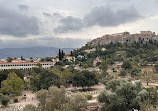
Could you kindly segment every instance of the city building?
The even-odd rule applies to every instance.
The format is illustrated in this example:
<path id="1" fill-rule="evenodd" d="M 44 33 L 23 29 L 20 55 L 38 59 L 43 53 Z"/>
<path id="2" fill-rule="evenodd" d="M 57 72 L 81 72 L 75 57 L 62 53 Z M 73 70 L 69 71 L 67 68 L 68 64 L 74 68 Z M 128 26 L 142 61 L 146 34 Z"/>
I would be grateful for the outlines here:
<path id="1" fill-rule="evenodd" d="M 49 67 L 54 66 L 55 62 L 4 62 L 0 61 L 0 70 L 15 69 L 20 69 L 25 70 L 26 69 L 30 70 L 34 67 L 38 67 L 37 64 L 40 63 L 41 65 L 41 67 L 46 68 L 51 68 Z"/>

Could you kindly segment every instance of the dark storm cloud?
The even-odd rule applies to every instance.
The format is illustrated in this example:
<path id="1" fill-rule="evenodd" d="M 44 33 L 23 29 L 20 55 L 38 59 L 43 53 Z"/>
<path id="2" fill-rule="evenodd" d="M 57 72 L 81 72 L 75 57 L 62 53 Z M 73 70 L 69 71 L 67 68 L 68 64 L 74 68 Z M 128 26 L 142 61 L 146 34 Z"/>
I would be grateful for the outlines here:
<path id="1" fill-rule="evenodd" d="M 117 11 L 113 10 L 112 11 L 112 7 L 98 7 L 93 10 L 83 18 L 83 20 L 79 18 L 75 18 L 71 16 L 65 18 L 63 17 L 60 21 L 61 25 L 54 30 L 57 33 L 66 33 L 72 31 L 77 31 L 83 28 L 84 27 L 89 27 L 97 25 L 102 27 L 117 26 L 121 24 L 128 23 L 139 19 L 141 16 L 136 9 L 132 7 L 121 9 L 115 10 Z"/>
<path id="2" fill-rule="evenodd" d="M 123 9 L 120 9 L 115 11 L 113 10 L 109 7 L 98 7 L 100 8 L 95 8 L 91 13 L 87 14 L 84 18 L 84 22 L 88 27 L 91 26 L 96 25 L 103 26 L 107 27 L 105 26 L 117 26 L 121 24 L 126 23 L 137 20 L 139 17 L 140 19 L 140 15 L 137 11 L 137 10 L 132 7 Z"/>
<path id="3" fill-rule="evenodd" d="M 67 16 L 69 17 L 63 18 L 60 20 L 61 25 L 55 29 L 54 30 L 55 32 L 60 33 L 67 33 L 71 31 L 76 31 L 80 30 L 83 26 L 82 21 L 80 18 L 75 18 L 71 16 Z"/>
<path id="4" fill-rule="evenodd" d="M 67 38 L 51 37 L 46 37 L 44 38 L 35 38 L 25 39 L 21 38 L 9 40 L 1 40 L 0 38 L 0 48 L 10 48 L 10 47 L 14 48 L 21 47 L 19 48 L 30 47 L 42 46 L 49 47 L 57 47 L 78 48 L 84 45 L 85 45 L 88 40 L 86 39 L 77 39 Z"/>
<path id="5" fill-rule="evenodd" d="M 0 10 L 0 34 L 3 35 L 10 35 L 18 37 L 24 37 L 28 35 L 34 35 L 39 34 L 39 32 L 38 19 L 34 17 L 30 17 L 26 15 L 18 13 L 16 11 L 9 9 L 8 9 L 1 7 Z M 23 5 L 22 7 L 24 7 Z"/>

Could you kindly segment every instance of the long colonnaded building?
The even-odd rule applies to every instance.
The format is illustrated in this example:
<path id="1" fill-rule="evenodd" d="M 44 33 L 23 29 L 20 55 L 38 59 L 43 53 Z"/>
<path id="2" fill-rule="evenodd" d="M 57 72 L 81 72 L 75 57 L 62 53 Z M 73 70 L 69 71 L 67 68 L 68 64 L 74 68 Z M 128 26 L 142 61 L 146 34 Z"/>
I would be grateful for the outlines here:
<path id="1" fill-rule="evenodd" d="M 34 67 L 37 67 L 37 64 L 41 64 L 41 67 L 49 69 L 47 68 L 51 68 L 49 67 L 54 66 L 55 63 L 53 62 L 4 62 L 0 61 L 0 70 L 15 69 L 20 69 L 25 70 L 25 69 L 30 70 Z"/>

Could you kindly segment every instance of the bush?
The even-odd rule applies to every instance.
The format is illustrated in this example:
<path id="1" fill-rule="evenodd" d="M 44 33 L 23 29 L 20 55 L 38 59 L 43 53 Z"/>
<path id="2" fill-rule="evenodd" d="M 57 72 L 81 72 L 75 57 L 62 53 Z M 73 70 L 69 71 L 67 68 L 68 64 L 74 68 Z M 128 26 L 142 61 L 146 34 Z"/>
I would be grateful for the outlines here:
<path id="1" fill-rule="evenodd" d="M 92 95 L 88 94 L 90 95 L 86 95 L 86 97 L 89 101 L 90 100 L 92 99 Z"/>
<path id="2" fill-rule="evenodd" d="M 147 90 L 145 91 L 151 92 L 153 89 L 153 87 L 144 88 Z"/>
<path id="3" fill-rule="evenodd" d="M 5 95 L 1 94 L 1 97 L 0 97 L 2 105 L 5 107 L 7 106 L 9 101 L 10 101 L 10 97 L 7 95 Z"/>
<path id="4" fill-rule="evenodd" d="M 18 103 L 18 99 L 16 98 L 12 101 L 14 101 L 14 103 Z"/>
<path id="5" fill-rule="evenodd" d="M 120 76 L 126 76 L 127 72 L 125 69 L 122 69 L 120 72 Z"/>

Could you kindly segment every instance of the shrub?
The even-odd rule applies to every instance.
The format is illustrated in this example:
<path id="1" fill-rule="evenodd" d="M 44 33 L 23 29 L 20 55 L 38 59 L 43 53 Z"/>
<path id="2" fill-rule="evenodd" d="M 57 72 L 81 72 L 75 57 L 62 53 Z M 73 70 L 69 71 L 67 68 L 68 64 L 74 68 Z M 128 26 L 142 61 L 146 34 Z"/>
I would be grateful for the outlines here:
<path id="1" fill-rule="evenodd" d="M 10 101 L 10 97 L 7 95 L 2 95 L 1 98 L 1 102 L 4 107 L 6 107 L 7 106 L 9 101 Z"/>
<path id="2" fill-rule="evenodd" d="M 120 72 L 120 76 L 126 76 L 127 72 L 125 69 L 122 69 Z"/>
<path id="3" fill-rule="evenodd" d="M 90 100 L 92 99 L 92 95 L 88 94 L 90 95 L 86 95 L 86 97 L 89 101 Z"/>
<path id="4" fill-rule="evenodd" d="M 145 91 L 151 92 L 153 89 L 153 87 L 144 88 L 147 90 Z"/>
<path id="5" fill-rule="evenodd" d="M 14 101 L 14 103 L 18 103 L 18 99 L 16 98 L 12 101 Z"/>

